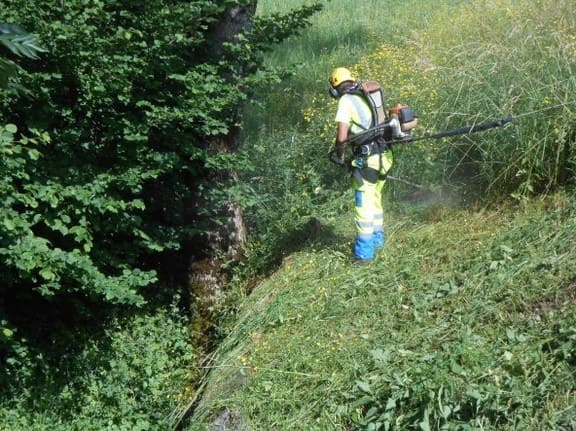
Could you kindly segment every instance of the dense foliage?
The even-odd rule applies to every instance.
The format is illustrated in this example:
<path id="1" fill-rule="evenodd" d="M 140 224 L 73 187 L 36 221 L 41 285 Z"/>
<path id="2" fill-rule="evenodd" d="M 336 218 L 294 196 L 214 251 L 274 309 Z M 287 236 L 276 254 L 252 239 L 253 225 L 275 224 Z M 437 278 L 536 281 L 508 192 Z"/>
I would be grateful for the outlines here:
<path id="1" fill-rule="evenodd" d="M 20 343 L 15 346 L 15 354 L 11 355 L 3 366 L 2 391 L 0 398 L 0 430 L 104 430 L 151 430 L 164 429 L 171 411 L 181 404 L 190 391 L 190 387 L 198 376 L 195 365 L 198 358 L 193 345 L 189 341 L 189 325 L 176 308 L 169 308 L 134 316 L 115 317 L 102 329 L 95 329 L 92 334 L 75 328 L 52 337 L 51 349 L 33 350 Z"/>
<path id="2" fill-rule="evenodd" d="M 209 172 L 242 163 L 242 159 L 219 153 L 217 143 L 231 132 L 239 120 L 238 109 L 257 77 L 260 52 L 273 40 L 300 29 L 315 8 L 308 8 L 292 15 L 290 32 L 283 23 L 276 33 L 263 23 L 236 44 L 219 40 L 214 29 L 228 7 L 249 7 L 251 2 L 189 2 L 168 0 L 156 2 L 66 2 L 38 8 L 34 1 L 1 4 L 5 21 L 17 22 L 41 35 L 49 51 L 40 60 L 25 62 L 21 80 L 2 92 L 0 118 L 6 126 L 2 135 L 2 207 L 0 244 L 2 297 L 26 294 L 31 290 L 47 297 L 63 293 L 79 293 L 88 298 L 116 303 L 143 304 L 140 288 L 156 282 L 160 272 L 185 271 L 172 263 L 183 242 L 199 236 L 214 224 L 213 216 L 221 202 L 227 199 L 226 184 L 214 184 Z"/>
<path id="3" fill-rule="evenodd" d="M 77 429 L 156 429 L 177 402 L 166 397 L 189 384 L 191 362 L 196 359 L 188 338 L 187 320 L 163 309 L 183 285 L 190 253 L 202 254 L 206 233 L 220 224 L 219 209 L 226 201 L 243 199 L 243 190 L 218 173 L 248 165 L 246 159 L 234 153 L 242 106 L 259 85 L 278 78 L 276 73 L 261 70 L 261 52 L 308 25 L 308 19 L 320 6 L 306 6 L 290 14 L 257 20 L 250 29 L 255 0 L 180 1 L 122 1 L 78 0 L 40 5 L 32 0 L 16 2 L 0 1 L 5 32 L 1 35 L 4 85 L 0 92 L 0 359 L 3 364 L 0 381 L 3 388 L 1 425 L 10 423 L 11 429 L 40 427 L 46 422 L 63 427 L 73 413 Z M 230 34 L 227 20 L 233 15 L 245 20 Z M 94 415 L 105 410 L 111 413 L 95 422 Z M 23 33 L 22 28 L 40 37 L 41 43 Z M 122 306 L 145 307 L 140 311 Z"/>
<path id="4" fill-rule="evenodd" d="M 207 42 L 204 34 L 209 24 L 216 21 L 224 6 L 211 5 L 210 15 L 198 5 L 182 2 L 129 3 L 121 7 L 117 4 L 100 2 L 61 4 L 39 9 L 33 1 L 15 8 L 4 4 L 5 20 L 18 21 L 42 34 L 50 51 L 43 59 L 26 65 L 29 72 L 22 82 L 23 89 L 4 93 L 2 108 L 3 121 L 15 124 L 21 132 L 14 142 L 9 136 L 4 139 L 6 156 L 27 149 L 21 158 L 7 158 L 3 224 L 3 260 L 2 283 L 5 289 L 28 282 L 45 297 L 60 291 L 83 291 L 89 296 L 105 298 L 111 301 L 137 304 L 143 301 L 137 293 L 138 288 L 156 280 L 156 269 L 149 256 L 153 252 L 176 249 L 184 235 L 195 228 L 192 220 L 183 220 L 182 203 L 195 192 L 191 179 L 201 176 L 207 149 L 195 143 L 203 137 L 226 133 L 229 126 L 224 111 L 229 114 L 241 95 L 236 87 L 224 82 L 218 65 L 201 59 Z M 30 138 L 38 130 L 49 132 L 41 146 L 31 147 Z"/>

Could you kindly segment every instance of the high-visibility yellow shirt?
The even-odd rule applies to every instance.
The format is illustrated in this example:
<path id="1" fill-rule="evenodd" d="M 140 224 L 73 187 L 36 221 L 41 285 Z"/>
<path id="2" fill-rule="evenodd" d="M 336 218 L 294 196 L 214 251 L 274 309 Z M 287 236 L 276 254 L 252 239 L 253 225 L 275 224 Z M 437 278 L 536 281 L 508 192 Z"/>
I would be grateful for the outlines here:
<path id="1" fill-rule="evenodd" d="M 353 136 L 370 128 L 372 124 L 372 113 L 369 105 L 361 96 L 353 94 L 343 94 L 338 101 L 338 106 L 335 121 L 345 123 L 350 125 L 350 132 Z"/>

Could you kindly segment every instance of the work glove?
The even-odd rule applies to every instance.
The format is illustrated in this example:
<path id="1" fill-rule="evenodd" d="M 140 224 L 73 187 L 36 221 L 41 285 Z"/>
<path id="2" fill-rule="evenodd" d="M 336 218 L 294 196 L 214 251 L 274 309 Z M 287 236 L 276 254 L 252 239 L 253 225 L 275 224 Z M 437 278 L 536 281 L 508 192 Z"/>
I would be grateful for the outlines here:
<path id="1" fill-rule="evenodd" d="M 343 157 L 339 157 L 334 151 L 330 156 L 330 160 L 337 165 L 341 166 L 342 167 L 346 167 L 346 161 Z"/>

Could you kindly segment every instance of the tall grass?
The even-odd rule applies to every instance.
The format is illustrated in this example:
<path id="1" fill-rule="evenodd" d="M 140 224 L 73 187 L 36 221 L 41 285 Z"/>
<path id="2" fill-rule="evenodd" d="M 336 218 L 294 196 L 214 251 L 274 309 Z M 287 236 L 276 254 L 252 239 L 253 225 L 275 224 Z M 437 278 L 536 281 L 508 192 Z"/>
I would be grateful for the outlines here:
<path id="1" fill-rule="evenodd" d="M 287 209 L 280 198 L 274 206 L 274 196 L 299 195 L 310 190 L 309 183 L 295 180 L 287 185 L 275 181 L 286 165 L 283 160 L 291 159 L 316 176 L 327 188 L 343 186 L 331 178 L 335 173 L 327 168 L 324 155 L 334 138 L 333 118 L 336 105 L 326 97 L 327 77 L 334 65 L 350 66 L 360 79 L 378 79 L 383 83 L 390 104 L 401 101 L 412 106 L 420 116 L 416 136 L 513 115 L 517 119 L 509 126 L 479 134 L 435 141 L 424 141 L 398 149 L 399 155 L 393 175 L 432 188 L 447 188 L 453 192 L 484 196 L 524 198 L 535 193 L 547 192 L 572 182 L 575 165 L 575 108 L 576 81 L 574 74 L 576 19 L 574 2 L 545 0 L 537 1 L 486 0 L 482 1 L 388 2 L 363 1 L 351 6 L 349 2 L 333 0 L 314 18 L 313 26 L 302 35 L 283 44 L 266 59 L 269 65 L 282 67 L 297 64 L 294 74 L 262 97 L 262 110 L 251 106 L 247 113 L 245 149 L 253 152 L 253 160 L 262 164 L 263 189 L 256 187 L 260 196 L 272 196 L 271 208 L 284 215 Z M 301 2 L 259 2 L 261 14 L 283 11 Z M 305 175 L 296 165 L 288 175 L 292 178 Z M 391 190 L 401 192 L 406 188 L 396 183 Z M 269 156 L 273 152 L 279 164 L 271 163 Z"/>
<path id="2" fill-rule="evenodd" d="M 474 140 L 454 140 L 447 146 L 443 158 L 453 169 L 464 158 L 474 163 L 479 172 L 482 183 L 497 194 L 513 193 L 518 196 L 551 190 L 572 180 L 574 172 L 574 133 L 576 81 L 574 77 L 576 44 L 574 35 L 576 31 L 575 4 L 569 1 L 525 1 L 487 0 L 462 5 L 451 15 L 442 20 L 436 19 L 413 41 L 442 79 L 438 89 L 440 95 L 436 109 L 428 113 L 436 122 L 451 126 L 510 115 L 519 117 L 512 128 L 505 133 L 490 134 Z"/>
<path id="3" fill-rule="evenodd" d="M 284 81 L 280 88 L 271 95 L 267 94 L 259 100 L 264 104 L 263 110 L 256 110 L 251 105 L 246 114 L 248 133 L 252 136 L 255 131 L 273 132 L 287 124 L 294 125 L 301 124 L 300 110 L 309 106 L 311 97 L 322 95 L 326 95 L 328 75 L 333 68 L 341 65 L 352 66 L 364 57 L 378 48 L 383 41 L 404 41 L 413 31 L 427 26 L 427 16 L 435 11 L 446 9 L 471 0 L 442 0 L 434 1 L 420 0 L 412 1 L 409 5 L 399 0 L 391 0 L 384 2 L 377 0 L 365 0 L 353 2 L 345 0 L 331 0 L 322 2 L 326 7 L 311 19 L 312 26 L 301 35 L 284 42 L 266 58 L 266 64 L 273 67 L 288 68 L 295 68 L 294 76 Z M 311 3 L 311 0 L 293 0 L 287 1 L 267 0 L 258 2 L 258 14 L 263 15 L 277 13 L 284 13 L 296 7 Z M 264 130 L 257 126 L 264 125 Z M 380 67 L 386 69 L 385 64 Z"/>

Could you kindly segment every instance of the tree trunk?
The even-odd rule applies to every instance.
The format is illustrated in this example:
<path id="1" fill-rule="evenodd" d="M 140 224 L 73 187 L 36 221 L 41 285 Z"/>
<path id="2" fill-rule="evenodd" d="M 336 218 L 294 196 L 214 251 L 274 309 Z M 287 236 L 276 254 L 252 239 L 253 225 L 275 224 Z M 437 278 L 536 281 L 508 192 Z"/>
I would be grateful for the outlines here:
<path id="1" fill-rule="evenodd" d="M 226 11 L 221 20 L 213 25 L 209 33 L 213 40 L 213 55 L 218 58 L 225 54 L 224 43 L 240 43 L 237 39 L 238 35 L 251 29 L 253 17 L 256 11 L 257 1 L 253 0 L 247 4 L 234 7 Z M 227 258 L 234 260 L 238 258 L 238 249 L 243 246 L 246 240 L 246 235 L 241 206 L 234 202 L 229 202 L 220 209 L 221 214 L 227 217 L 229 221 L 224 228 L 211 233 L 211 248 L 218 252 L 225 251 Z M 210 144 L 213 150 L 221 152 L 236 152 L 240 145 L 240 130 L 238 126 L 232 126 L 228 135 L 219 138 Z M 233 171 L 221 171 L 216 173 L 214 179 L 238 181 L 237 173 Z M 238 106 L 236 122 L 231 120 L 231 124 L 239 124 L 240 118 L 241 106 Z M 238 75 L 242 75 L 243 70 L 237 70 Z"/>
<path id="2" fill-rule="evenodd" d="M 230 201 L 222 205 L 218 210 L 220 216 L 229 221 L 221 226 L 215 227 L 207 236 L 207 242 L 202 258 L 192 257 L 188 276 L 190 293 L 196 329 L 201 337 L 206 342 L 216 317 L 222 309 L 223 301 L 223 292 L 227 285 L 228 280 L 226 271 L 222 267 L 224 263 L 235 262 L 240 258 L 240 251 L 246 240 L 246 232 L 242 209 L 238 203 Z M 213 40 L 211 54 L 218 58 L 225 54 L 224 43 L 236 43 L 238 34 L 250 29 L 256 8 L 256 0 L 247 5 L 237 6 L 230 9 L 224 14 L 221 20 L 212 26 L 209 33 Z M 209 145 L 210 150 L 217 152 L 236 152 L 240 145 L 240 129 L 236 126 L 232 126 L 228 135 L 215 138 Z M 232 170 L 220 170 L 213 172 L 211 181 L 216 182 L 229 181 L 238 182 L 238 174 Z M 230 120 L 232 125 L 240 122 L 241 105 L 237 107 L 238 117 Z M 244 72 L 239 65 L 239 75 Z"/>

